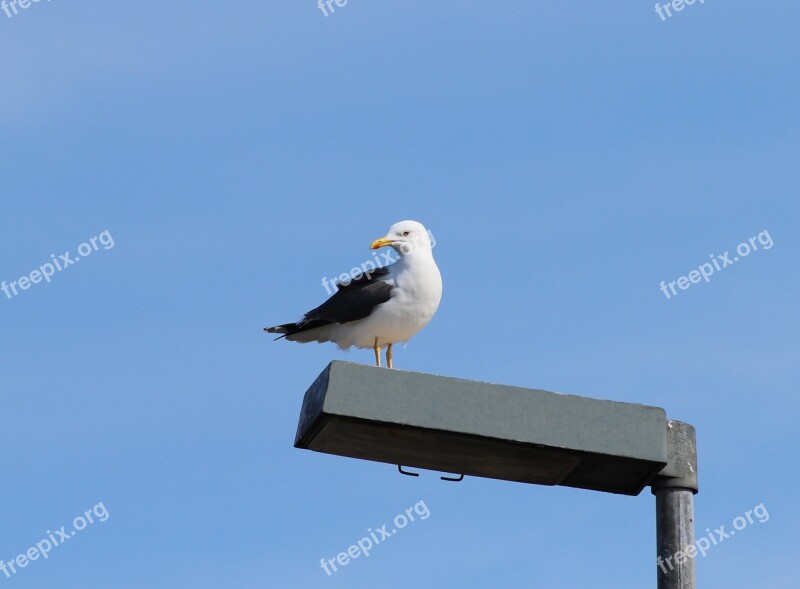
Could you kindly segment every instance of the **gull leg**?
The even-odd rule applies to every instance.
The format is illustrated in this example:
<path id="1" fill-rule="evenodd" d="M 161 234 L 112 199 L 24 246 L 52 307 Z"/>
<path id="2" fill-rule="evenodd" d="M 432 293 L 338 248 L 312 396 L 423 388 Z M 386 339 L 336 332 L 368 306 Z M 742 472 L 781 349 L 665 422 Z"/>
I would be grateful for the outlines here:
<path id="1" fill-rule="evenodd" d="M 381 348 L 378 344 L 378 338 L 375 338 L 374 343 L 374 350 L 376 362 L 376 366 L 379 367 L 381 366 Z"/>
<path id="2" fill-rule="evenodd" d="M 387 343 L 386 358 L 388 368 L 392 369 L 393 367 L 393 361 L 392 348 L 393 344 L 389 343 L 388 345 Z"/>

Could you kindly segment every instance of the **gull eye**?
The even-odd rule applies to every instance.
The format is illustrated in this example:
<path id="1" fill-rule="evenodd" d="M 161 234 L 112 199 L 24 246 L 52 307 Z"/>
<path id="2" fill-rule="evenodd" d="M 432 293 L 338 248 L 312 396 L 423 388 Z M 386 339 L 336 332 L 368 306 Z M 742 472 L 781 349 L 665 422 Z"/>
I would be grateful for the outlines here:
<path id="1" fill-rule="evenodd" d="M 402 233 L 402 237 L 403 235 L 404 237 L 409 235 L 410 233 L 410 231 L 405 231 Z"/>

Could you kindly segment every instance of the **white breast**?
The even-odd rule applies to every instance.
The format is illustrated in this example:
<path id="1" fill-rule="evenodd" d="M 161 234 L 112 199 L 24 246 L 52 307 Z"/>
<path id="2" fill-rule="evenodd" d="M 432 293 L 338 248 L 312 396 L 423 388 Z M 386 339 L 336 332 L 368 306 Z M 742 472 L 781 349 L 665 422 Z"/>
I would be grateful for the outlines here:
<path id="1" fill-rule="evenodd" d="M 354 346 L 361 348 L 372 348 L 377 337 L 379 345 L 383 346 L 389 343 L 406 342 L 428 324 L 438 308 L 442 293 L 442 281 L 440 273 L 429 250 L 426 256 L 416 255 L 401 258 L 391 269 L 390 280 L 395 286 L 390 300 L 376 308 L 370 316 L 363 320 L 336 326 L 333 338 L 342 349 Z"/>

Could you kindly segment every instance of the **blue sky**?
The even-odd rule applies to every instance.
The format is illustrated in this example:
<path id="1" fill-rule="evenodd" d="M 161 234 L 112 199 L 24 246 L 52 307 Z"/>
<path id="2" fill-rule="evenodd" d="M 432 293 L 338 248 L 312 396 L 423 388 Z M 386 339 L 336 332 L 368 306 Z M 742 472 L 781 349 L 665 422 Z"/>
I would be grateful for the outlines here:
<path id="1" fill-rule="evenodd" d="M 295 450 L 292 445 L 303 392 L 331 359 L 370 363 L 372 353 L 273 341 L 260 328 L 295 318 L 327 297 L 321 281 L 369 258 L 368 244 L 399 219 L 419 219 L 433 231 L 445 290 L 438 316 L 394 360 L 403 369 L 662 406 L 670 416 L 697 426 L 701 493 L 696 498 L 697 532 L 725 525 L 762 502 L 770 517 L 714 547 L 697 562 L 699 586 L 784 588 L 794 582 L 799 518 L 790 470 L 800 459 L 797 436 L 799 366 L 798 144 L 800 112 L 796 2 L 698 1 L 663 22 L 650 3 L 349 2 L 326 18 L 313 2 L 111 3 L 55 0 L 33 4 L 9 19 L 0 11 L 0 247 L 0 280 L 14 281 L 106 230 L 115 242 L 9 299 L 0 292 L 2 490 L 0 494 L 0 560 L 8 561 L 101 502 L 109 514 L 9 578 L 0 573 L 0 588 L 434 587 L 654 587 L 654 500 L 648 489 L 636 498 L 469 478 L 456 486 L 426 472 L 418 479 L 399 476 L 391 466 Z M 421 500 L 431 513 L 329 578 L 319 565 Z M 658 288 L 766 230 L 774 242 L 669 299 Z"/>

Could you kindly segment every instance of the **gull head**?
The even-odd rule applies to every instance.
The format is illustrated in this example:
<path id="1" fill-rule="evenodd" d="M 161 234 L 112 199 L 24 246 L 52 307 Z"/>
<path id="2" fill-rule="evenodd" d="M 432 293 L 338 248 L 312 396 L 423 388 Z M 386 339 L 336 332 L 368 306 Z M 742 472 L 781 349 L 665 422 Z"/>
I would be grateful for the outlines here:
<path id="1" fill-rule="evenodd" d="M 386 235 L 372 242 L 371 249 L 375 250 L 387 246 L 391 247 L 400 255 L 408 255 L 415 251 L 425 251 L 430 252 L 433 246 L 429 232 L 422 224 L 416 221 L 406 220 L 394 224 L 390 228 Z"/>

